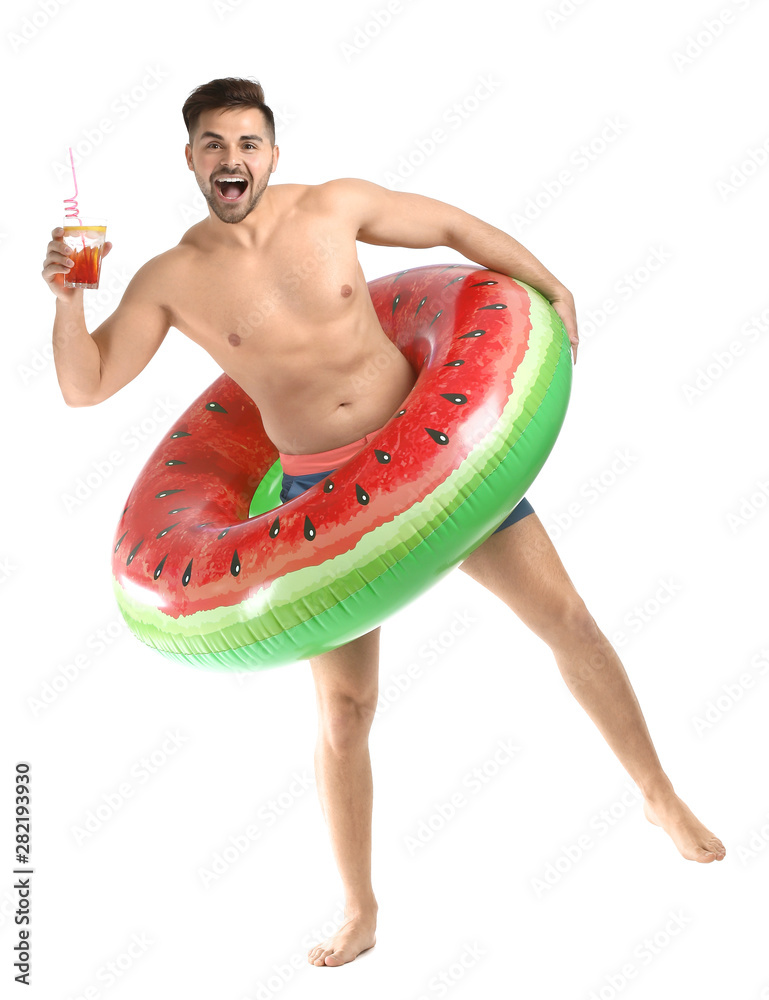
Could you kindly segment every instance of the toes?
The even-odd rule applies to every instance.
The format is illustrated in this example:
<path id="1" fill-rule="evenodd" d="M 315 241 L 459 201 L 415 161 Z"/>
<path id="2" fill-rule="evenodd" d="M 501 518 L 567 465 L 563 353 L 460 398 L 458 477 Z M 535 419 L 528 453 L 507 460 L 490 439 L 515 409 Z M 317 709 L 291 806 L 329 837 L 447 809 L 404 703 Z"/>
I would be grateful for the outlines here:
<path id="1" fill-rule="evenodd" d="M 343 957 L 343 953 L 340 951 L 335 951 L 328 954 L 325 959 L 325 964 L 331 966 L 336 966 L 345 963 L 346 959 Z"/>

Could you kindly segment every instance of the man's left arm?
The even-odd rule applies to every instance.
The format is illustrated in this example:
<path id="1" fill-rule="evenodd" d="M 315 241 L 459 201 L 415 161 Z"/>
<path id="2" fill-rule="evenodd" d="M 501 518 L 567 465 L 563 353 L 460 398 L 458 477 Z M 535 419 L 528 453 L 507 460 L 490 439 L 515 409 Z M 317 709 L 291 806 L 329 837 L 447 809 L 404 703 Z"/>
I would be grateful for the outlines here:
<path id="1" fill-rule="evenodd" d="M 573 295 L 545 266 L 514 238 L 480 219 L 444 202 L 417 194 L 393 191 L 363 179 L 344 178 L 328 182 L 325 186 L 336 196 L 340 209 L 352 212 L 358 224 L 357 239 L 370 244 L 414 248 L 448 246 L 483 267 L 520 279 L 538 289 L 550 302 L 563 321 L 571 344 L 575 364 L 579 340 Z"/>

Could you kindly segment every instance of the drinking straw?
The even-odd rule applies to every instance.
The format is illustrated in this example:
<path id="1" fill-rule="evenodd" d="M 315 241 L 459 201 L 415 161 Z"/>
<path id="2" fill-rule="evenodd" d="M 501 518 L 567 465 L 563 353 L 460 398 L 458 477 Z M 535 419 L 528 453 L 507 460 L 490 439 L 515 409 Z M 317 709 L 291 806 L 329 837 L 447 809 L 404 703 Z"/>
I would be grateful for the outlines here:
<path id="1" fill-rule="evenodd" d="M 71 146 L 69 152 L 72 172 L 75 189 L 75 193 L 73 197 L 64 199 L 65 207 L 65 223 L 67 219 L 76 219 L 78 226 L 82 226 L 81 218 L 78 213 L 78 203 L 77 198 L 78 192 L 78 188 Z M 85 250 L 85 243 L 84 234 L 80 233 L 83 247 Z M 72 204 L 67 205 L 68 202 Z"/>

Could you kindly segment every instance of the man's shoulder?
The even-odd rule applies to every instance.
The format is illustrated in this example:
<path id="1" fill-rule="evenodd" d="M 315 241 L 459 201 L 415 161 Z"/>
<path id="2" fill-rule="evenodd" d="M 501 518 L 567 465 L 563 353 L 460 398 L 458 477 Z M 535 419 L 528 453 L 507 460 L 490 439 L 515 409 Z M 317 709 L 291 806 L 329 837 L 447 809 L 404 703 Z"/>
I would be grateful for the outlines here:
<path id="1" fill-rule="evenodd" d="M 372 207 L 378 205 L 387 191 L 378 184 L 361 178 L 348 177 L 330 179 L 312 187 L 314 204 L 321 210 L 331 212 L 336 216 L 345 215 L 359 223 L 371 211 Z"/>

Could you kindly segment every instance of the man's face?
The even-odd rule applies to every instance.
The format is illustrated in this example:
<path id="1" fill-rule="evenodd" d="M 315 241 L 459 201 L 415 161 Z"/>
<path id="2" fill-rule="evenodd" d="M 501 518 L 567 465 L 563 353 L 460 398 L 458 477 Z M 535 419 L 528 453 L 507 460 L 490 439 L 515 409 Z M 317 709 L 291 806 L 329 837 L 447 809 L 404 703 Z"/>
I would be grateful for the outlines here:
<path id="1" fill-rule="evenodd" d="M 270 145 L 265 118 L 260 110 L 255 108 L 205 111 L 201 116 L 192 139 L 192 146 L 188 143 L 185 150 L 189 168 L 193 170 L 199 186 L 207 202 L 218 218 L 227 223 L 237 223 L 243 220 L 257 205 L 277 164 L 279 152 L 278 147 Z M 246 182 L 227 183 L 220 179 L 229 177 L 242 177 Z"/>

